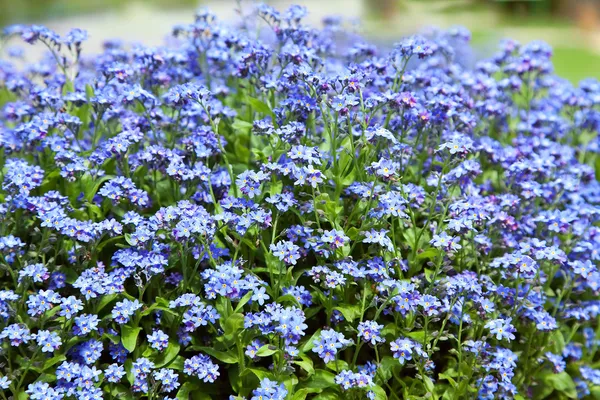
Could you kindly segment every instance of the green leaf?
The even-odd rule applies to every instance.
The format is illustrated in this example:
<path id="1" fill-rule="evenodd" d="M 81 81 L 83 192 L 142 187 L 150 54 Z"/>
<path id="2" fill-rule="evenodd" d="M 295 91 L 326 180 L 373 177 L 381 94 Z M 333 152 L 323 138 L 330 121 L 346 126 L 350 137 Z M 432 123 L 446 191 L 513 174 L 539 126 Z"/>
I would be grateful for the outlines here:
<path id="1" fill-rule="evenodd" d="M 230 364 L 234 364 L 238 363 L 238 359 L 237 355 L 235 351 L 231 350 L 227 352 L 219 351 L 209 347 L 194 347 L 199 350 L 204 352 L 222 362 Z"/>
<path id="2" fill-rule="evenodd" d="M 577 393 L 575 384 L 573 380 L 570 375 L 566 372 L 562 372 L 557 374 L 549 374 L 543 377 L 543 381 L 548 385 L 570 398 L 577 398 Z"/>
<path id="3" fill-rule="evenodd" d="M 565 340 L 563 335 L 561 331 L 559 330 L 555 330 L 551 335 L 551 339 L 550 343 L 552 346 L 553 352 L 556 354 L 562 354 L 563 350 L 565 346 Z"/>
<path id="4" fill-rule="evenodd" d="M 315 341 L 319 338 L 321 333 L 321 329 L 317 329 L 317 330 L 311 337 L 303 346 L 302 349 L 302 353 L 306 353 L 311 350 L 312 350 L 314 342 Z"/>
<path id="5" fill-rule="evenodd" d="M 370 390 L 375 394 L 375 400 L 387 400 L 388 398 L 386 393 L 384 389 L 381 387 L 377 385 L 367 388 Z"/>
<path id="6" fill-rule="evenodd" d="M 324 391 L 318 395 L 313 398 L 313 400 L 339 400 L 344 398 L 338 393 L 331 391 Z"/>
<path id="7" fill-rule="evenodd" d="M 324 370 L 319 369 L 305 382 L 305 386 L 309 388 L 314 388 L 323 389 L 336 386 L 335 381 L 335 375 L 331 372 Z"/>
<path id="8" fill-rule="evenodd" d="M 181 387 L 177 393 L 176 398 L 180 400 L 189 400 L 190 396 L 191 395 L 189 394 L 198 389 L 198 386 L 189 382 L 185 382 Z"/>
<path id="9" fill-rule="evenodd" d="M 430 248 L 422 252 L 417 255 L 417 259 L 434 259 L 440 254 L 439 250 L 438 250 L 434 248 Z"/>
<path id="10" fill-rule="evenodd" d="M 360 231 L 355 227 L 351 227 L 346 233 L 349 238 L 353 241 L 357 239 L 359 236 Z"/>
<path id="11" fill-rule="evenodd" d="M 379 369 L 379 373 L 384 381 L 388 381 L 392 377 L 394 368 L 398 368 L 400 365 L 397 359 L 396 359 L 391 356 L 384 356 L 381 360 Z"/>
<path id="12" fill-rule="evenodd" d="M 137 339 L 138 335 L 142 328 L 139 327 L 133 328 L 125 324 L 121 329 L 121 341 L 124 347 L 130 352 L 134 351 L 137 343 Z"/>
<path id="13" fill-rule="evenodd" d="M 252 123 L 239 119 L 235 119 L 231 126 L 233 130 L 238 131 L 248 132 L 252 129 L 253 125 Z"/>
<path id="14" fill-rule="evenodd" d="M 310 391 L 308 388 L 304 388 L 295 392 L 291 399 L 294 400 L 305 400 Z"/>
<path id="15" fill-rule="evenodd" d="M 231 304 L 226 297 L 222 296 L 223 297 L 219 297 L 215 305 L 215 307 L 219 313 L 221 317 L 221 321 L 226 321 L 231 314 L 233 314 L 233 309 L 231 305 Z"/>
<path id="16" fill-rule="evenodd" d="M 357 305 L 344 305 L 346 306 L 342 306 L 334 307 L 334 309 L 340 311 L 345 319 L 349 322 L 351 322 L 356 319 L 360 317 L 361 313 L 361 308 Z"/>
<path id="17" fill-rule="evenodd" d="M 234 313 L 228 317 L 222 325 L 225 336 L 231 336 L 243 329 L 244 323 L 244 315 L 240 313 Z"/>
<path id="18" fill-rule="evenodd" d="M 240 392 L 240 388 L 242 385 L 242 377 L 240 373 L 238 365 L 235 365 L 228 369 L 228 376 L 231 387 L 235 393 L 239 393 Z"/>
<path id="19" fill-rule="evenodd" d="M 247 163 L 249 163 L 251 154 L 248 145 L 244 141 L 239 138 L 237 139 L 239 140 L 235 140 L 234 145 L 234 152 L 240 162 Z"/>
<path id="20" fill-rule="evenodd" d="M 424 270 L 424 274 L 427 281 L 427 282 L 431 283 L 434 278 L 433 276 L 435 272 L 432 270 L 428 268 L 425 268 Z"/>
<path id="21" fill-rule="evenodd" d="M 45 361 L 43 366 L 42 371 L 44 371 L 49 368 L 60 362 L 61 362 L 66 359 L 66 356 L 61 354 L 62 355 L 57 355 Z"/>
<path id="22" fill-rule="evenodd" d="M 271 110 L 270 106 L 261 100 L 248 96 L 247 99 L 248 102 L 255 111 L 265 114 L 269 115 L 273 115 L 273 111 Z"/>
<path id="23" fill-rule="evenodd" d="M 293 374 L 285 377 L 282 383 L 283 383 L 288 393 L 291 393 L 298 383 L 298 378 L 294 375 Z"/>
<path id="24" fill-rule="evenodd" d="M 181 371 L 184 369 L 184 365 L 185 359 L 183 356 L 179 356 L 179 355 L 169 364 L 169 368 L 172 369 L 176 370 Z"/>
<path id="25" fill-rule="evenodd" d="M 236 313 L 241 310 L 244 305 L 248 303 L 248 302 L 251 298 L 253 294 L 253 291 L 249 291 L 247 294 L 242 297 L 238 303 L 234 311 Z"/>
<path id="26" fill-rule="evenodd" d="M 283 186 L 283 181 L 279 180 L 277 180 L 275 181 L 270 183 L 270 187 L 269 192 L 271 195 L 279 194 L 282 192 Z"/>
<path id="27" fill-rule="evenodd" d="M 260 368 L 247 368 L 246 370 L 251 372 L 260 380 L 262 380 L 266 378 L 273 380 L 274 379 L 274 375 L 270 372 Z"/>
<path id="28" fill-rule="evenodd" d="M 600 386 L 595 386 L 590 389 L 590 393 L 593 399 L 597 400 L 600 399 Z"/>
<path id="29" fill-rule="evenodd" d="M 348 363 L 346 361 L 337 359 L 337 361 L 333 361 L 326 364 L 326 367 L 331 370 L 338 373 L 342 371 L 343 370 L 349 369 Z"/>
<path id="30" fill-rule="evenodd" d="M 303 369 L 309 376 L 315 373 L 315 372 L 312 359 L 307 356 L 303 355 L 301 356 L 302 360 L 293 361 L 293 364 L 294 363 Z"/>
<path id="31" fill-rule="evenodd" d="M 58 379 L 57 378 L 55 374 L 47 374 L 43 373 L 45 374 L 40 375 L 37 380 L 38 381 L 50 383 L 54 382 Z"/>
<path id="32" fill-rule="evenodd" d="M 451 377 L 450 376 L 443 373 L 441 373 L 438 375 L 440 380 L 446 380 L 450 383 L 453 388 L 456 388 L 457 386 L 457 382 Z"/>
<path id="33" fill-rule="evenodd" d="M 424 386 L 428 393 L 434 393 L 434 388 L 435 390 L 434 384 L 430 377 L 424 375 L 422 376 L 423 380 Z"/>
<path id="34" fill-rule="evenodd" d="M 170 341 L 166 350 L 159 353 L 157 357 L 153 360 L 156 368 L 160 368 L 167 365 L 176 358 L 178 354 L 180 349 L 180 345 L 178 342 Z"/>
<path id="35" fill-rule="evenodd" d="M 421 343 L 424 341 L 425 336 L 425 332 L 423 331 L 412 331 L 414 332 L 409 332 L 408 335 L 411 338 Z"/>
<path id="36" fill-rule="evenodd" d="M 277 352 L 278 349 L 275 346 L 271 345 L 265 345 L 258 349 L 256 355 L 260 357 L 265 357 L 270 356 Z"/>
<path id="37" fill-rule="evenodd" d="M 112 293 L 114 294 L 109 294 L 102 296 L 96 308 L 96 312 L 99 312 L 109 304 L 117 298 L 117 293 Z"/>

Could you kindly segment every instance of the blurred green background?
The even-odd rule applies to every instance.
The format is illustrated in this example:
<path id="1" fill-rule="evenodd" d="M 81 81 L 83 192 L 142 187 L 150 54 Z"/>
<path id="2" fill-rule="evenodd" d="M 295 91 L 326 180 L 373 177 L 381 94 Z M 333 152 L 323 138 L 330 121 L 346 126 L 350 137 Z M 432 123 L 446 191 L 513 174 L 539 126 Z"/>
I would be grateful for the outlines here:
<path id="1" fill-rule="evenodd" d="M 392 40 L 430 26 L 445 27 L 462 24 L 471 30 L 476 51 L 484 55 L 492 53 L 500 39 L 508 37 L 524 42 L 539 39 L 550 43 L 554 48 L 554 62 L 557 73 L 575 83 L 588 76 L 600 77 L 600 0 L 294 0 L 266 0 L 279 9 L 294 3 L 309 7 L 311 23 L 318 23 L 322 17 L 332 14 L 361 19 L 364 34 L 375 40 Z M 61 33 L 72 27 L 86 28 L 90 33 L 91 39 L 87 49 L 93 51 L 99 50 L 102 39 L 116 37 L 126 40 L 143 42 L 153 45 L 161 43 L 172 25 L 191 21 L 194 10 L 200 6 L 206 6 L 214 10 L 221 19 L 235 19 L 236 0 L 0 0 L 0 25 L 15 23 L 42 23 Z M 242 5 L 249 1 L 243 0 Z"/>

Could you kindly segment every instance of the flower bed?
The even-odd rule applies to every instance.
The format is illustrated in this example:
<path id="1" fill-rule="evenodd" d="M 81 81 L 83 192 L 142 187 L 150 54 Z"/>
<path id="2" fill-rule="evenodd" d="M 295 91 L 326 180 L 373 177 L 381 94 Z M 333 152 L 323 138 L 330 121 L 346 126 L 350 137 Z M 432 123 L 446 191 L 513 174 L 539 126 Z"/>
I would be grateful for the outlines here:
<path id="1" fill-rule="evenodd" d="M 307 10 L 296 6 L 282 12 L 260 6 L 236 29 L 219 24 L 210 12 L 200 11 L 192 24 L 177 26 L 169 46 L 149 48 L 108 41 L 102 54 L 91 57 L 82 52 L 86 31 L 74 30 L 62 37 L 38 25 L 5 28 L 3 40 L 19 36 L 28 43 L 47 46 L 51 55 L 40 62 L 0 63 L 0 218 L 0 395 L 5 399 L 226 399 L 456 399 L 600 397 L 599 340 L 600 186 L 597 181 L 600 82 L 586 79 L 577 88 L 552 74 L 551 49 L 542 43 L 503 42 L 494 57 L 473 63 L 468 31 L 458 28 L 404 39 L 388 49 L 373 46 L 332 17 L 318 30 L 301 23 Z"/>

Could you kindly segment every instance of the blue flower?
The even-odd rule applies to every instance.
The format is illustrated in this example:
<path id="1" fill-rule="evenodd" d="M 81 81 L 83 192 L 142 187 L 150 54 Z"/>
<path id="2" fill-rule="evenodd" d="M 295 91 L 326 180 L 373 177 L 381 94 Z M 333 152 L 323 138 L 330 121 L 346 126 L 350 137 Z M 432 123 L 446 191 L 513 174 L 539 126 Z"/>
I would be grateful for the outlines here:
<path id="1" fill-rule="evenodd" d="M 116 383 L 120 382 L 125 373 L 123 366 L 114 363 L 112 364 L 111 364 L 106 368 L 104 372 L 104 376 L 107 381 L 112 383 Z"/>
<path id="2" fill-rule="evenodd" d="M 385 339 L 381 337 L 380 332 L 383 326 L 374 321 L 364 321 L 358 324 L 358 334 L 364 341 L 372 344 L 373 345 L 377 345 L 377 343 L 381 343 L 385 342 Z"/>
<path id="3" fill-rule="evenodd" d="M 499 340 L 507 339 L 509 341 L 515 339 L 515 335 L 513 333 L 515 330 L 512 324 L 511 325 L 512 318 L 503 319 L 499 319 L 491 320 L 486 323 L 485 327 L 488 328 L 493 335 L 496 335 L 496 339 Z"/>
<path id="4" fill-rule="evenodd" d="M 155 350 L 161 351 L 165 350 L 168 346 L 169 339 L 168 335 L 163 332 L 163 331 L 159 329 L 155 329 L 151 335 L 147 335 L 148 342 L 152 348 L 157 349 Z"/>
<path id="5" fill-rule="evenodd" d="M 318 354 L 319 357 L 326 363 L 330 362 L 335 360 L 338 352 L 341 349 L 352 344 L 351 340 L 345 338 L 343 334 L 335 331 L 332 329 L 327 329 L 322 331 L 318 339 L 314 341 L 312 351 Z"/>
<path id="6" fill-rule="evenodd" d="M 32 335 L 32 336 L 40 347 L 42 352 L 53 352 L 59 349 L 62 344 L 62 342 L 59 336 L 56 332 L 51 332 L 47 330 L 41 330 L 36 334 Z"/>
<path id="7" fill-rule="evenodd" d="M 127 323 L 137 310 L 141 308 L 142 304 L 137 300 L 131 301 L 125 298 L 122 302 L 117 302 L 115 306 L 112 311 L 112 318 L 119 324 L 123 324 Z"/>
<path id="8" fill-rule="evenodd" d="M 284 400 L 288 393 L 283 383 L 279 384 L 278 383 L 267 378 L 265 378 L 260 381 L 260 387 L 256 389 L 252 392 L 253 396 L 252 395 L 251 400 L 260 400 L 265 399 L 280 400 Z"/>
<path id="9" fill-rule="evenodd" d="M 82 336 L 89 334 L 94 331 L 97 331 L 98 327 L 99 319 L 96 315 L 83 314 L 75 318 L 75 324 L 74 331 L 75 335 Z"/>
<path id="10" fill-rule="evenodd" d="M 7 378 L 9 377 L 4 376 L 2 377 L 0 377 L 0 389 L 6 390 L 9 389 L 10 385 L 11 385 L 12 381 Z"/>
<path id="11" fill-rule="evenodd" d="M 254 301 L 258 302 L 258 304 L 262 306 L 266 300 L 267 300 L 271 297 L 267 294 L 266 295 L 266 290 L 264 287 L 260 287 L 254 291 L 251 300 Z"/>

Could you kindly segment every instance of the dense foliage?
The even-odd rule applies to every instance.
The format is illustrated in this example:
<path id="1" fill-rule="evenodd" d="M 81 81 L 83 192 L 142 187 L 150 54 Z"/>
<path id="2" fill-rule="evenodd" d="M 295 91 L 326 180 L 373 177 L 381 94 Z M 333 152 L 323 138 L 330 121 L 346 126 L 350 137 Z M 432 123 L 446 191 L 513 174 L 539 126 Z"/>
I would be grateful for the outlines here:
<path id="1" fill-rule="evenodd" d="M 0 347 L 0 394 L 3 399 L 189 399 L 417 399 L 598 398 L 600 394 L 600 271 L 600 186 L 597 180 L 600 119 L 600 82 L 586 79 L 577 88 L 552 74 L 551 49 L 542 43 L 503 42 L 494 57 L 476 62 L 468 46 L 469 33 L 460 28 L 407 38 L 387 49 L 374 47 L 331 17 L 319 31 L 301 23 L 306 11 L 298 6 L 281 13 L 260 5 L 235 29 L 218 24 L 210 12 L 199 12 L 193 23 L 176 27 L 168 46 L 152 48 L 107 41 L 101 55 L 85 56 L 80 49 L 88 34 L 77 29 L 62 37 L 41 26 L 12 26 L 4 30 L 3 43 L 15 37 L 49 48 L 48 58 L 25 63 L 14 46 L 3 50 L 16 61 L 0 61 Z"/>

